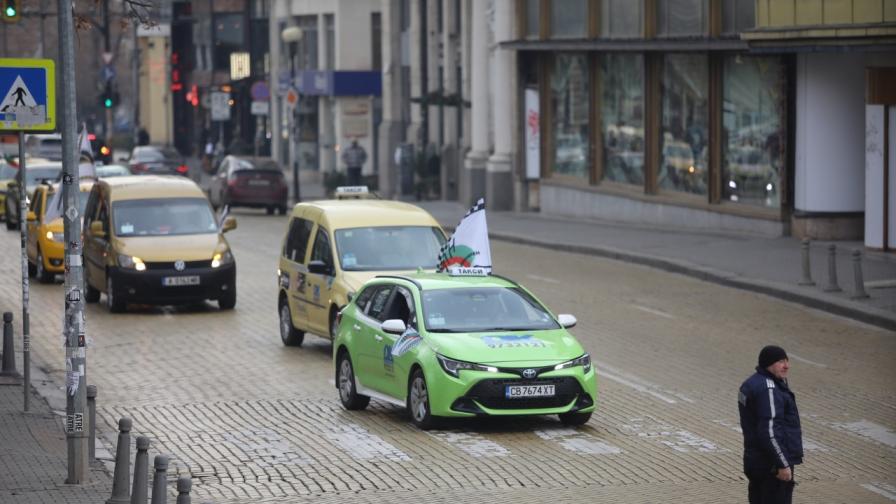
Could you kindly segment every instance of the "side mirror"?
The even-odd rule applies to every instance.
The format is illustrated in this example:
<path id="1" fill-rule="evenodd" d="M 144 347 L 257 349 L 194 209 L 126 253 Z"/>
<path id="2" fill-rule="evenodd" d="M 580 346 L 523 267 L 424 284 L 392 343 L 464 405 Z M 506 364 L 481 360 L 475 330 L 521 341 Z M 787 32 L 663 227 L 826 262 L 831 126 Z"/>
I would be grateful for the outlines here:
<path id="1" fill-rule="evenodd" d="M 381 329 L 385 332 L 393 334 L 401 335 L 405 332 L 407 328 L 403 320 L 397 319 L 390 319 L 385 321 L 381 325 Z"/>
<path id="2" fill-rule="evenodd" d="M 560 324 L 563 328 L 572 328 L 577 324 L 577 320 L 575 316 L 568 314 L 559 314 L 557 319 Z"/>
<path id="3" fill-rule="evenodd" d="M 309 262 L 308 267 L 309 272 L 314 274 L 327 275 L 332 275 L 332 268 L 328 265 L 322 261 L 318 260 L 314 260 Z"/>
<path id="4" fill-rule="evenodd" d="M 105 238 L 106 234 L 103 225 L 102 221 L 93 221 L 90 225 L 90 233 L 94 236 L 98 238 Z"/>
<path id="5" fill-rule="evenodd" d="M 26 217 L 29 222 L 37 221 L 37 217 L 34 211 L 31 211 L 29 210 Z"/>
<path id="6" fill-rule="evenodd" d="M 222 232 L 227 232 L 237 228 L 237 222 L 235 217 L 229 216 L 224 219 L 222 226 Z"/>

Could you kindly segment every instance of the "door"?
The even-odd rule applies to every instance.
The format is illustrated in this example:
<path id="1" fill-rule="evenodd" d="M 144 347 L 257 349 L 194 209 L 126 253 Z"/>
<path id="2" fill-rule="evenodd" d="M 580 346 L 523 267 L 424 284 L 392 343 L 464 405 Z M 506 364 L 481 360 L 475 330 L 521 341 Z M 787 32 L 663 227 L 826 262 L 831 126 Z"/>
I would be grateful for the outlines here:
<path id="1" fill-rule="evenodd" d="M 292 323 L 295 328 L 302 331 L 309 330 L 309 317 L 308 306 L 305 299 L 307 270 L 306 263 L 307 248 L 313 226 L 312 222 L 298 215 L 290 221 L 280 260 L 281 280 L 281 285 L 285 285 Z"/>
<path id="2" fill-rule="evenodd" d="M 109 235 L 110 231 L 108 206 L 103 194 L 96 185 L 91 192 L 85 209 L 83 254 L 84 262 L 85 283 L 101 291 L 105 291 L 106 259 L 109 252 Z M 96 234 L 91 229 L 94 222 L 100 222 L 104 236 Z"/>
<path id="3" fill-rule="evenodd" d="M 386 310 L 395 286 L 391 284 L 386 284 L 379 287 L 372 297 L 363 316 L 359 316 L 359 322 L 362 327 L 359 334 L 357 347 L 359 353 L 356 365 L 360 367 L 361 382 L 367 387 L 382 392 L 384 383 L 388 383 L 390 379 L 384 376 L 388 371 L 388 363 L 384 357 L 383 348 L 385 344 L 385 340 L 380 329 L 380 325 L 385 319 Z"/>
<path id="4" fill-rule="evenodd" d="M 402 335 L 387 333 L 376 327 L 377 333 L 382 338 L 382 342 L 374 337 L 375 342 L 381 345 L 380 349 L 384 364 L 383 382 L 381 384 L 383 392 L 398 399 L 404 399 L 407 392 L 407 385 L 410 368 L 414 360 L 412 349 L 419 343 L 420 337 L 417 328 L 416 313 L 414 299 L 410 291 L 402 286 L 396 286 L 395 291 L 390 300 L 382 320 L 398 319 L 402 320 L 407 328 Z"/>
<path id="5" fill-rule="evenodd" d="M 330 290 L 333 283 L 335 273 L 331 243 L 327 229 L 318 224 L 308 264 L 315 261 L 323 262 L 325 273 L 307 273 L 307 288 L 305 294 L 307 302 L 311 331 L 326 337 L 331 337 L 329 330 L 329 312 L 331 296 Z"/>

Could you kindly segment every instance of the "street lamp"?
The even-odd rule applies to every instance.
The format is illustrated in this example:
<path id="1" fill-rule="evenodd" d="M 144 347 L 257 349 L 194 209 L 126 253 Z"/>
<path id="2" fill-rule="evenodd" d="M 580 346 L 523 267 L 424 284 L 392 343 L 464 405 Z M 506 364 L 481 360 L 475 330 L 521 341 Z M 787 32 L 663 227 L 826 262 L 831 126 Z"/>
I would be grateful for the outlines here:
<path id="1" fill-rule="evenodd" d="M 295 202 L 298 203 L 300 199 L 299 178 L 299 161 L 301 157 L 299 149 L 300 143 L 300 137 L 299 133 L 301 124 L 299 120 L 300 104 L 301 98 L 296 103 L 291 115 L 290 133 L 294 138 L 291 161 L 293 172 L 293 185 Z M 301 28 L 296 26 L 292 26 L 284 29 L 281 33 L 281 38 L 283 42 L 289 44 L 290 50 L 289 67 L 291 83 L 295 78 L 297 67 L 299 66 L 296 60 L 302 56 L 298 48 L 303 36 L 303 32 Z"/>

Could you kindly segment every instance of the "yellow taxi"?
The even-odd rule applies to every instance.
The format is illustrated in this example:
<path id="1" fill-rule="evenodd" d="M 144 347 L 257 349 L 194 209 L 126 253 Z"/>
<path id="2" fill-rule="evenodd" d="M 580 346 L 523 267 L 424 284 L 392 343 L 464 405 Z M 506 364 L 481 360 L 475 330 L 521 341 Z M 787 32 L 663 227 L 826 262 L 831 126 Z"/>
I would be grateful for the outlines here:
<path id="1" fill-rule="evenodd" d="M 6 215 L 5 204 L 8 187 L 9 183 L 14 180 L 17 173 L 17 169 L 11 165 L 2 157 L 0 157 L 0 219 L 5 219 Z"/>
<path id="2" fill-rule="evenodd" d="M 293 208 L 282 243 L 278 274 L 278 308 L 281 340 L 285 346 L 298 346 L 303 342 L 305 331 L 333 339 L 337 332 L 337 315 L 363 283 L 377 275 L 415 271 L 419 268 L 435 270 L 441 245 L 446 241 L 445 234 L 435 219 L 422 208 L 404 202 L 364 199 L 346 199 L 299 203 Z"/>
<path id="3" fill-rule="evenodd" d="M 58 212 L 48 212 L 48 208 L 59 185 L 41 184 L 33 192 L 27 217 L 28 238 L 26 249 L 28 260 L 28 272 L 30 276 L 36 276 L 40 283 L 49 283 L 53 281 L 56 274 L 64 273 L 64 226 L 63 219 Z M 88 195 L 93 185 L 94 180 L 82 180 L 80 184 L 79 207 L 79 215 L 83 215 Z"/>
<path id="4" fill-rule="evenodd" d="M 129 303 L 168 305 L 216 300 L 222 310 L 233 309 L 236 303 L 236 268 L 234 256 L 223 233 L 236 228 L 236 219 L 227 216 L 220 225 L 203 190 L 192 180 L 179 176 L 144 175 L 140 176 L 124 176 L 98 180 L 92 189 L 84 211 L 84 243 L 83 248 L 86 302 L 98 302 L 104 292 L 109 310 L 113 312 L 125 311 Z"/>

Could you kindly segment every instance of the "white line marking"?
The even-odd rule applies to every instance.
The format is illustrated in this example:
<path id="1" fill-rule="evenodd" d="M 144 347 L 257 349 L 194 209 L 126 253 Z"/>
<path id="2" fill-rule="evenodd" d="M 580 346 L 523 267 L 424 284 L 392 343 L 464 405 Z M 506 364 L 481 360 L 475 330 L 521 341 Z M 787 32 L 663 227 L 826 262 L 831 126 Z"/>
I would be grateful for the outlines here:
<path id="1" fill-rule="evenodd" d="M 675 319 L 676 317 L 667 313 L 640 305 L 631 305 L 635 308 L 645 312 L 653 314 L 659 316 L 671 319 Z"/>
<path id="2" fill-rule="evenodd" d="M 324 435 L 329 439 L 354 458 L 360 460 L 383 459 L 393 461 L 408 461 L 412 459 L 400 450 L 358 425 L 352 423 L 339 427 Z"/>
<path id="3" fill-rule="evenodd" d="M 858 435 L 878 442 L 886 445 L 892 448 L 896 448 L 896 433 L 883 426 L 863 419 L 861 421 L 843 424 L 833 424 L 834 428 L 839 428 Z"/>
<path id="4" fill-rule="evenodd" d="M 562 283 L 552 278 L 542 277 L 537 275 L 527 274 L 526 276 L 531 279 L 547 283 L 554 284 L 559 284 Z"/>
<path id="5" fill-rule="evenodd" d="M 622 453 L 622 449 L 610 444 L 604 442 L 589 435 L 570 428 L 564 429 L 542 430 L 535 431 L 536 435 L 545 440 L 558 440 L 560 445 L 565 449 L 574 452 L 595 455 L 605 455 Z"/>
<path id="6" fill-rule="evenodd" d="M 682 430 L 651 418 L 649 420 L 655 423 L 645 424 L 643 418 L 631 419 L 631 424 L 621 425 L 622 429 L 632 432 L 639 437 L 655 440 L 664 445 L 678 452 L 687 453 L 695 452 L 704 453 L 719 453 L 728 452 L 728 449 L 721 448 L 710 441 L 686 430 Z"/>
<path id="7" fill-rule="evenodd" d="M 869 483 L 860 485 L 867 490 L 880 495 L 892 501 L 896 501 L 896 489 L 890 485 L 879 483 L 874 484 Z"/>
<path id="8" fill-rule="evenodd" d="M 614 368 L 604 363 L 594 360 L 597 367 L 598 377 L 604 377 L 648 394 L 669 404 L 675 404 L 679 401 L 671 397 L 673 396 L 685 402 L 694 403 L 694 401 L 685 395 L 675 392 L 663 389 L 658 386 L 647 381 Z"/>
<path id="9" fill-rule="evenodd" d="M 787 354 L 789 357 L 798 361 L 824 368 L 828 367 L 827 366 L 827 365 L 815 362 L 804 358 L 799 356 L 792 353 Z"/>
<path id="10" fill-rule="evenodd" d="M 501 457 L 509 455 L 510 451 L 500 445 L 477 434 L 450 432 L 427 432 L 431 436 L 437 438 L 461 450 L 474 457 Z"/>

